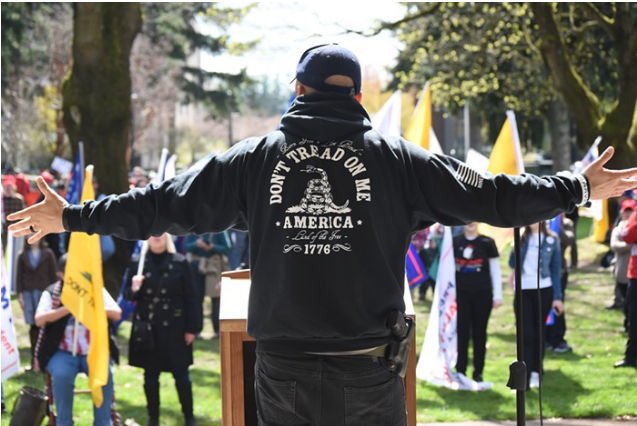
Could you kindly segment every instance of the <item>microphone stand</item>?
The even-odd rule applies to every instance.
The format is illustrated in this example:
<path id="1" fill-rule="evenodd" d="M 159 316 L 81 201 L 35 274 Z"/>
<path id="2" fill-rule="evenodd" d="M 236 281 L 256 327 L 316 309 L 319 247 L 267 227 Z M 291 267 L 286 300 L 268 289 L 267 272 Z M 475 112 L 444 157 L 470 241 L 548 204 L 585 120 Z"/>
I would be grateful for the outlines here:
<path id="1" fill-rule="evenodd" d="M 527 380 L 526 365 L 524 361 L 523 344 L 523 323 L 521 289 L 521 254 L 520 229 L 515 227 L 514 232 L 515 279 L 515 283 L 514 302 L 516 314 L 516 338 L 517 360 L 510 364 L 510 374 L 507 386 L 516 391 L 516 402 L 517 426 L 525 426 L 525 394 L 527 386 Z"/>

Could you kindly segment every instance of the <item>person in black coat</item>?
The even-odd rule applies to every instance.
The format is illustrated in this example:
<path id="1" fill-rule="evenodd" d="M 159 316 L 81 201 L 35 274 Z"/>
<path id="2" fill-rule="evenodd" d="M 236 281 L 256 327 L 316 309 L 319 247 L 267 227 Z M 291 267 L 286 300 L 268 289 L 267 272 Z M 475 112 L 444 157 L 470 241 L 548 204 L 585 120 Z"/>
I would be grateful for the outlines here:
<path id="1" fill-rule="evenodd" d="M 172 372 L 187 426 L 196 425 L 193 413 L 192 386 L 188 370 L 189 366 L 193 364 L 193 351 L 192 346 L 196 333 L 196 307 L 195 292 L 189 266 L 184 256 L 175 252 L 174 244 L 169 234 L 164 234 L 158 237 L 152 237 L 145 243 L 140 257 L 143 261 L 142 273 L 130 277 L 125 290 L 125 297 L 137 302 L 133 318 L 133 323 L 129 348 L 129 365 L 144 368 L 144 388 L 146 396 L 149 419 L 147 426 L 159 425 L 159 377 L 161 372 Z M 130 270 L 139 272 L 139 261 L 134 260 Z"/>

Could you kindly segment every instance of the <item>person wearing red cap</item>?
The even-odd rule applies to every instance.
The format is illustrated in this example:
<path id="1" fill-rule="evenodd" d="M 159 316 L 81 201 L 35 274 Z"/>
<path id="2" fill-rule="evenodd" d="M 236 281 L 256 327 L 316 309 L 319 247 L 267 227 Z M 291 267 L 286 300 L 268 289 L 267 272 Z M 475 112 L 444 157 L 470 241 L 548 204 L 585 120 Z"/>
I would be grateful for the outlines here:
<path id="1" fill-rule="evenodd" d="M 10 217 L 22 221 L 10 227 L 17 236 L 36 230 L 35 240 L 51 232 L 80 231 L 140 240 L 167 232 L 178 235 L 220 232 L 228 228 L 249 230 L 251 274 L 247 332 L 256 340 L 255 393 L 259 424 L 366 425 L 406 425 L 405 393 L 402 379 L 414 325 L 404 314 L 405 256 L 412 234 L 437 222 L 451 226 L 476 221 L 502 227 L 521 226 L 555 217 L 589 201 L 618 195 L 637 186 L 637 169 L 613 172 L 603 168 L 615 152 L 611 147 L 581 173 L 573 176 L 486 175 L 449 156 L 436 155 L 402 138 L 385 136 L 372 129 L 370 117 L 360 103 L 362 74 L 356 55 L 337 44 L 312 47 L 302 55 L 296 69 L 295 100 L 281 120 L 279 131 L 241 141 L 220 155 L 211 155 L 188 171 L 161 183 L 78 205 L 69 205 L 38 177 L 38 185 L 47 196 L 44 202 Z"/>
<path id="2" fill-rule="evenodd" d="M 43 170 L 40 175 L 45 181 L 48 185 L 52 185 L 54 179 L 52 174 L 47 170 Z"/>
<path id="3" fill-rule="evenodd" d="M 622 233 L 630 216 L 637 208 L 637 201 L 630 199 L 625 199 L 621 204 L 619 221 L 613 229 L 611 234 L 610 243 L 611 250 L 615 253 L 615 264 L 613 270 L 613 274 L 616 282 L 614 290 L 615 299 L 612 305 L 607 307 L 607 309 L 618 309 L 624 311 L 625 316 L 624 323 L 624 329 L 627 330 L 627 323 L 628 315 L 626 309 L 627 306 L 625 302 L 628 285 L 628 278 L 627 273 L 632 245 L 625 242 L 622 237 Z"/>
<path id="4" fill-rule="evenodd" d="M 622 237 L 626 243 L 632 244 L 631 253 L 628 267 L 627 276 L 629 280 L 627 288 L 626 298 L 625 302 L 626 306 L 628 333 L 628 338 L 625 351 L 624 358 L 614 364 L 614 368 L 629 367 L 637 368 L 637 212 L 636 205 L 632 203 L 627 208 L 634 208 L 622 230 Z M 635 200 L 626 200 L 630 202 Z M 624 209 L 624 205 L 622 205 L 622 210 Z"/>

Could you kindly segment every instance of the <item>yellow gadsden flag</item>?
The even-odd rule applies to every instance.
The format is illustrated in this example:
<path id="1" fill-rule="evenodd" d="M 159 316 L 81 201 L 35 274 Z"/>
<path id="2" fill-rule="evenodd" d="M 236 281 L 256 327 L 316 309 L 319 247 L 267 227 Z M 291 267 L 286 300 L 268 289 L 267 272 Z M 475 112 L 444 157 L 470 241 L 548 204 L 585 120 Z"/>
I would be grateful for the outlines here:
<path id="1" fill-rule="evenodd" d="M 65 280 L 61 296 L 61 300 L 75 318 L 85 326 L 90 332 L 90 342 L 87 360 L 89 375 L 89 385 L 94 403 L 99 408 L 103 401 L 102 387 L 108 383 L 109 357 L 109 349 L 108 328 L 103 297 L 103 281 L 100 242 L 98 234 L 90 235 L 85 233 L 75 232 L 71 234 L 67 262 L 65 270 Z M 81 200 L 83 202 L 94 198 L 92 179 L 93 166 L 87 166 Z"/>
<path id="2" fill-rule="evenodd" d="M 502 173 L 514 175 L 518 175 L 524 173 L 524 166 L 515 115 L 513 111 L 507 111 L 507 118 L 499 135 L 495 143 L 489 159 L 489 164 L 487 171 L 495 175 Z M 484 224 L 479 225 L 480 232 L 493 238 L 499 250 L 501 250 L 513 240 L 513 230 L 509 228 L 499 228 Z"/>
<path id="3" fill-rule="evenodd" d="M 428 82 L 427 82 L 411 119 L 404 134 L 404 138 L 411 142 L 415 143 L 432 152 L 442 154 L 442 149 L 433 130 L 432 122 L 431 90 Z"/>

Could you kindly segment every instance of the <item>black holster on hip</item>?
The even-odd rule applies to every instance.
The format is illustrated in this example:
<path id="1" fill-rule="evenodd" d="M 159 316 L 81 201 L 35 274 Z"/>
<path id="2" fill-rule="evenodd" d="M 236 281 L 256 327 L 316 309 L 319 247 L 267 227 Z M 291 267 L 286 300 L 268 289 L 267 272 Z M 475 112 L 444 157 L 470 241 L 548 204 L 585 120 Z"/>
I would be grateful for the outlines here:
<path id="1" fill-rule="evenodd" d="M 403 379 L 406 375 L 408 359 L 412 341 L 415 331 L 415 323 L 414 319 L 397 310 L 390 312 L 387 319 L 387 327 L 391 330 L 393 338 L 388 344 L 383 362 L 384 366 L 397 374 Z"/>

